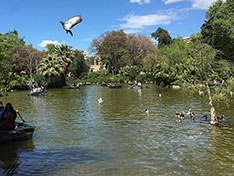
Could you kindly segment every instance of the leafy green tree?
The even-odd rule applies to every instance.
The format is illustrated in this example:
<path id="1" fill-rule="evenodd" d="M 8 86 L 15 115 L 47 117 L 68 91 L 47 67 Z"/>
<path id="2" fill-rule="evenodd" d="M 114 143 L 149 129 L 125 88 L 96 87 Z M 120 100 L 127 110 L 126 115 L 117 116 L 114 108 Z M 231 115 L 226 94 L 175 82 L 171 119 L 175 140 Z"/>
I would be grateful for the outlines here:
<path id="1" fill-rule="evenodd" d="M 151 37 L 156 38 L 154 39 L 158 40 L 158 47 L 161 48 L 163 46 L 168 45 L 172 43 L 172 39 L 167 30 L 164 29 L 159 27 L 155 32 L 151 33 Z"/>
<path id="2" fill-rule="evenodd" d="M 7 34 L 0 34 L 0 88 L 3 89 L 7 90 L 12 86 L 9 86 L 10 82 L 14 80 L 15 78 L 14 74 L 16 73 L 12 64 L 12 59 L 10 53 L 14 52 L 15 48 L 16 48 L 19 46 L 25 45 L 24 44 L 24 42 L 22 38 L 18 37 L 18 32 L 14 30 L 14 31 L 6 33 Z"/>
<path id="3" fill-rule="evenodd" d="M 129 78 L 129 81 L 134 81 L 136 77 L 140 74 L 141 70 L 139 67 L 140 66 L 133 65 L 135 66 L 126 66 L 121 68 L 120 73 L 122 75 L 126 77 L 127 78 Z"/>
<path id="4" fill-rule="evenodd" d="M 157 80 L 157 78 L 158 75 L 157 74 L 161 69 L 160 70 L 162 63 L 163 65 L 162 55 L 159 53 L 156 54 L 148 54 L 143 60 L 143 69 L 148 77 L 152 80 L 156 80 L 158 81 L 156 82 L 163 82 L 162 80 Z"/>
<path id="5" fill-rule="evenodd" d="M 122 30 L 118 30 L 118 31 L 105 32 L 105 33 L 101 35 L 98 39 L 93 40 L 93 41 L 89 50 L 95 54 L 96 55 L 100 57 L 102 65 L 106 65 L 105 66 L 111 74 L 112 73 L 117 74 L 121 68 L 122 66 L 126 65 L 126 55 L 128 51 L 127 49 L 128 45 L 128 41 L 127 36 Z"/>
<path id="6" fill-rule="evenodd" d="M 198 83 L 205 85 L 206 85 L 207 93 L 208 93 L 210 109 L 211 119 L 210 123 L 213 125 L 217 125 L 219 122 L 216 113 L 214 102 L 214 96 L 217 100 L 217 98 L 224 99 L 223 95 L 222 94 L 226 91 L 222 91 L 222 93 L 217 95 L 218 92 L 214 92 L 217 90 L 211 90 L 209 84 L 210 83 L 219 80 L 223 80 L 223 81 L 232 75 L 232 69 L 227 61 L 223 60 L 217 59 L 217 54 L 219 51 L 213 48 L 209 45 L 205 43 L 202 43 L 200 38 L 199 37 L 194 41 L 190 43 L 189 53 L 191 58 L 193 58 L 193 64 L 195 68 L 195 72 L 197 79 Z"/>
<path id="7" fill-rule="evenodd" d="M 223 1 L 224 0 L 219 0 L 212 4 L 212 5 L 209 9 L 206 14 L 207 21 L 202 25 L 201 30 L 202 36 L 204 41 L 209 44 L 216 49 L 220 50 L 222 53 L 222 57 L 234 61 L 234 44 L 233 46 L 234 40 L 234 10 L 233 12 L 234 6 L 234 2 L 233 0 L 229 0 Z"/>
<path id="8" fill-rule="evenodd" d="M 154 45 L 151 39 L 146 36 L 142 34 L 130 34 L 126 37 L 128 37 L 128 41 L 129 45 L 128 46 L 128 50 L 127 65 L 130 66 L 137 66 L 140 68 L 142 68 L 142 62 L 144 58 L 145 57 L 149 54 L 155 54 L 159 52 L 158 48 Z"/>
<path id="9" fill-rule="evenodd" d="M 52 45 L 48 45 L 48 49 L 47 54 L 42 60 L 40 63 L 39 68 L 39 73 L 46 77 L 50 80 L 50 82 L 49 86 L 54 87 L 59 87 L 65 85 L 65 76 L 68 70 L 68 68 L 74 57 L 74 53 L 71 49 L 71 47 L 66 45 L 56 46 Z"/>
<path id="10" fill-rule="evenodd" d="M 70 73 L 71 72 L 72 72 L 74 76 L 78 78 L 80 77 L 89 71 L 89 67 L 87 63 L 84 58 L 84 56 L 81 52 L 77 51 L 75 51 L 73 60 L 68 69 Z"/>

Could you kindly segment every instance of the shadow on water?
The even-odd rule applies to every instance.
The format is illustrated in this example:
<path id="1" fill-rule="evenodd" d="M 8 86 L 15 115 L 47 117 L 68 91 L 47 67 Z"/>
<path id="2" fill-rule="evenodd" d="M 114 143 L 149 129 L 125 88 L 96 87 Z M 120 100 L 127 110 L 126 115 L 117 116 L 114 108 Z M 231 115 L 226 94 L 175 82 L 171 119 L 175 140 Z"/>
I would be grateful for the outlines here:
<path id="1" fill-rule="evenodd" d="M 34 149 L 34 145 L 33 140 L 29 140 L 25 141 L 13 143 L 5 144 L 0 144 L 0 175 L 14 175 L 20 165 L 19 157 L 22 152 L 32 151 Z"/>
<path id="2" fill-rule="evenodd" d="M 17 143 L 8 144 L 0 145 L 0 175 L 42 175 L 57 175 L 57 171 L 58 172 L 68 167 L 74 167 L 81 164 L 94 163 L 98 161 L 104 160 L 107 156 L 99 153 L 91 153 L 90 151 L 86 150 L 72 148 L 56 149 L 35 149 L 34 145 L 33 140 L 28 140 L 30 141 L 25 141 Z"/>

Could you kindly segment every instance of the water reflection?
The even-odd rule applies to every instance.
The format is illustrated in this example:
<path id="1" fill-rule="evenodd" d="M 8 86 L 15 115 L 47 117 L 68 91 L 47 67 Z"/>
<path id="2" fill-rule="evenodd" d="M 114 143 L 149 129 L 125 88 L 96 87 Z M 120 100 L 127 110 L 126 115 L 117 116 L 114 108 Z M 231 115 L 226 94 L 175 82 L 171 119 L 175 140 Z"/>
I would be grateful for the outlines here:
<path id="1" fill-rule="evenodd" d="M 234 123 L 233 116 L 234 112 L 232 108 L 217 107 L 217 113 L 222 112 L 227 117 L 227 121 L 223 125 L 213 128 L 202 116 L 210 112 L 206 97 L 197 95 L 192 97 L 188 95 L 182 90 L 176 90 L 159 88 L 154 85 L 147 85 L 149 88 L 135 89 L 128 89 L 126 86 L 121 89 L 109 89 L 105 87 L 97 86 L 82 87 L 78 90 L 54 89 L 48 91 L 48 97 L 27 97 L 25 92 L 15 92 L 4 99 L 4 102 L 9 101 L 13 102 L 14 106 L 21 110 L 21 114 L 28 123 L 32 123 L 37 127 L 34 134 L 33 139 L 35 147 L 27 150 L 17 149 L 12 153 L 8 153 L 12 160 L 7 163 L 7 157 L 1 156 L 1 164 L 10 163 L 18 167 L 13 171 L 19 175 L 23 175 L 23 173 L 45 175 L 129 175 L 231 175 L 234 163 Z M 177 123 L 175 117 L 175 112 L 187 111 L 191 108 L 196 114 L 195 122 L 188 118 L 181 123 Z M 148 116 L 144 111 L 147 107 L 150 112 Z M 98 103 L 99 98 L 103 99 L 102 104 Z M 1 171 L 7 170 L 6 168 Z"/>
<path id="2" fill-rule="evenodd" d="M 103 160 L 107 158 L 107 155 L 104 155 L 97 152 L 95 153 L 84 149 L 76 148 L 51 149 L 36 149 L 32 140 L 24 141 L 24 142 L 8 144 L 0 146 L 1 153 L 0 158 L 0 175 L 56 175 L 64 169 L 68 167 L 74 167 L 81 164 L 90 163 Z"/>
<path id="3" fill-rule="evenodd" d="M 26 140 L 28 141 L 16 142 L 18 143 L 1 144 L 0 147 L 0 173 L 3 175 L 11 175 L 15 174 L 20 166 L 21 163 L 19 158 L 20 158 L 21 153 L 28 152 L 33 150 L 35 146 L 34 145 L 33 140 Z"/>

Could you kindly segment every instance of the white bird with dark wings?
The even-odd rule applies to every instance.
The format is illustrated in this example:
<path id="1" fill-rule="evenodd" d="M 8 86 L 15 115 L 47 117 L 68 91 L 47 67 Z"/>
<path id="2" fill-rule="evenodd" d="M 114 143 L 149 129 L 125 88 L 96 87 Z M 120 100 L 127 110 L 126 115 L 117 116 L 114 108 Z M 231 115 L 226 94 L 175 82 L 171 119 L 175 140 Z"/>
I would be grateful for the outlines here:
<path id="1" fill-rule="evenodd" d="M 61 21 L 60 22 L 65 30 L 66 30 L 66 34 L 67 33 L 69 32 L 71 35 L 72 37 L 73 35 L 71 31 L 71 30 L 74 26 L 82 21 L 82 19 L 80 15 L 78 15 L 73 17 L 72 17 L 68 19 L 65 23 Z"/>

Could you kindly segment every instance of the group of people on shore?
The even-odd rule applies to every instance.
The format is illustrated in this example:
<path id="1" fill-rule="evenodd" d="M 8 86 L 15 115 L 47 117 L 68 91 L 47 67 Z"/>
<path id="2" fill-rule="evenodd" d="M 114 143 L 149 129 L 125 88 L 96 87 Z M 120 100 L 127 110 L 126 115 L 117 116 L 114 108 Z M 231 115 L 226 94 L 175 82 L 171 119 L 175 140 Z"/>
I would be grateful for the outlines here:
<path id="1" fill-rule="evenodd" d="M 17 113 L 19 112 L 18 110 L 14 110 L 14 109 L 11 103 L 7 103 L 5 107 L 3 105 L 2 101 L 0 101 L 0 130 L 14 130 L 16 128 L 15 124 L 16 116 L 17 118 Z"/>

